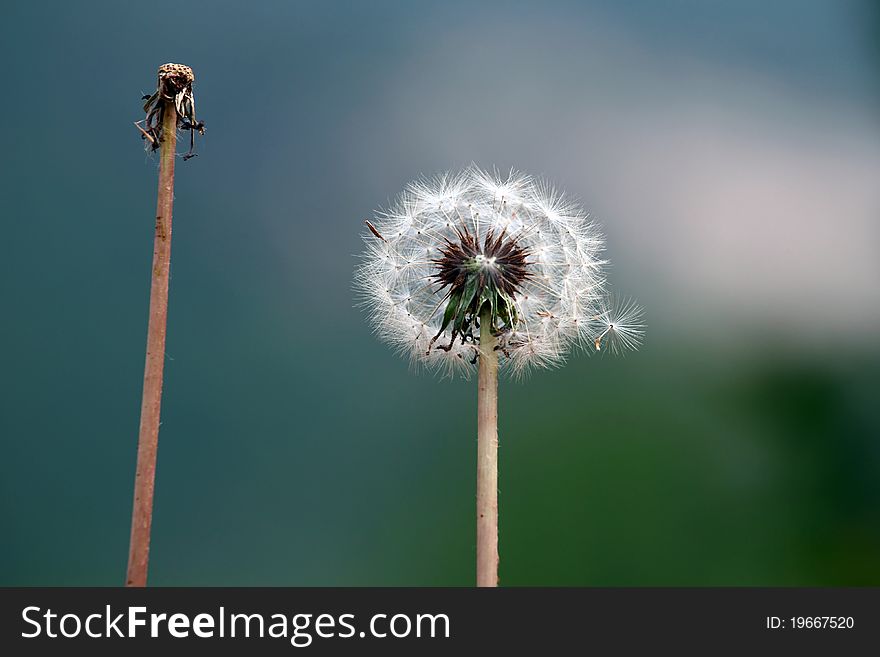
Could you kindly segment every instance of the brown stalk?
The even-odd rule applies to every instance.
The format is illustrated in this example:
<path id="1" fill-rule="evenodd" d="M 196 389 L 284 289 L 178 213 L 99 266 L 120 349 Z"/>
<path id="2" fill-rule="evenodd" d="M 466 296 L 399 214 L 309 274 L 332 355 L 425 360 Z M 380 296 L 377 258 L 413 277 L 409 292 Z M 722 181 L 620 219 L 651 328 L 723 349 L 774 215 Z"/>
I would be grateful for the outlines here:
<path id="1" fill-rule="evenodd" d="M 136 473 L 126 587 L 146 587 L 148 566 L 158 440 L 166 334 L 174 188 L 174 173 L 178 116 L 173 100 L 163 100 L 164 104 L 156 217 L 146 356 L 137 457 Z"/>

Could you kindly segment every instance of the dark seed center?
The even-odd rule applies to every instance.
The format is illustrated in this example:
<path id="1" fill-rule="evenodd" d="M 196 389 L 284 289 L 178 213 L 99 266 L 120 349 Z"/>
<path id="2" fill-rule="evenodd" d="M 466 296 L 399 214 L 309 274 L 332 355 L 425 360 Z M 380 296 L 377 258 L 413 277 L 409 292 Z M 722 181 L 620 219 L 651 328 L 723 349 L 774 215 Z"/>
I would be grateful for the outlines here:
<path id="1" fill-rule="evenodd" d="M 503 231 L 496 236 L 490 229 L 481 244 L 479 238 L 464 227 L 456 228 L 457 240 L 448 240 L 440 250 L 440 257 L 433 260 L 437 269 L 433 277 L 439 285 L 438 291 L 446 290 L 447 304 L 440 330 L 432 340 L 428 350 L 448 326 L 453 327 L 450 345 L 437 347 L 449 351 L 458 336 L 463 343 L 467 341 L 477 343 L 479 339 L 479 319 L 481 312 L 488 303 L 492 332 L 497 334 L 512 330 L 519 320 L 516 304 L 516 296 L 530 276 L 528 250 Z"/>

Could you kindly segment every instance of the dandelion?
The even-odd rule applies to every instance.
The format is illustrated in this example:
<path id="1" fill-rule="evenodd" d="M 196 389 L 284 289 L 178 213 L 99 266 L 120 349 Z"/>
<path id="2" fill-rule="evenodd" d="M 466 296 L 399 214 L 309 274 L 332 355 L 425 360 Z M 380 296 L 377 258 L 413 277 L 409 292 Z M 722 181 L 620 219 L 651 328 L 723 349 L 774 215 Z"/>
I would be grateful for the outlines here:
<path id="1" fill-rule="evenodd" d="M 478 373 L 477 565 L 477 586 L 497 586 L 497 378 L 499 369 L 519 378 L 531 369 L 559 366 L 576 346 L 617 351 L 638 347 L 643 335 L 640 309 L 634 303 L 612 303 L 606 298 L 602 236 L 581 208 L 548 184 L 512 171 L 506 178 L 471 166 L 462 172 L 410 183 L 390 209 L 367 221 L 366 250 L 356 274 L 356 286 L 378 336 L 412 361 L 448 375 Z"/>
<path id="2" fill-rule="evenodd" d="M 148 566 L 164 365 L 168 302 L 177 129 L 190 130 L 190 151 L 183 156 L 184 161 L 193 155 L 194 131 L 204 134 L 204 123 L 195 120 L 195 107 L 192 87 L 194 76 L 191 67 L 170 63 L 159 67 L 156 93 L 145 98 L 146 119 L 135 123 L 150 150 L 160 150 L 160 163 L 155 221 L 147 342 L 142 398 L 126 586 L 139 587 L 146 586 Z"/>

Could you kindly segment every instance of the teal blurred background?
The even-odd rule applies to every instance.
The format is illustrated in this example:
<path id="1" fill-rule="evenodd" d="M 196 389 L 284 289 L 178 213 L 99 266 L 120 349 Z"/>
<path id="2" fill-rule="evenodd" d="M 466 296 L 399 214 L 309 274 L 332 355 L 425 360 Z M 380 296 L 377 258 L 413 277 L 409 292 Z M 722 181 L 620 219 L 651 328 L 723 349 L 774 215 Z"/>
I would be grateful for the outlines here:
<path id="1" fill-rule="evenodd" d="M 142 118 L 140 96 L 154 89 L 156 66 L 170 60 L 194 67 L 199 115 L 209 128 L 194 160 L 178 163 L 170 316 L 150 574 L 154 585 L 470 585 L 474 576 L 475 383 L 417 375 L 372 336 L 350 286 L 364 220 L 414 177 L 475 163 L 547 176 L 582 201 L 606 229 L 613 286 L 644 303 L 649 331 L 645 348 L 622 359 L 577 355 L 563 369 L 500 385 L 501 581 L 507 585 L 880 585 L 880 119 L 880 12 L 876 2 L 736 1 L 476 3 L 472 2 L 4 2 L 0 43 L 4 64 L 2 367 L 0 403 L 0 585 L 119 585 L 126 565 L 144 350 L 158 159 L 145 156 L 133 121 Z"/>

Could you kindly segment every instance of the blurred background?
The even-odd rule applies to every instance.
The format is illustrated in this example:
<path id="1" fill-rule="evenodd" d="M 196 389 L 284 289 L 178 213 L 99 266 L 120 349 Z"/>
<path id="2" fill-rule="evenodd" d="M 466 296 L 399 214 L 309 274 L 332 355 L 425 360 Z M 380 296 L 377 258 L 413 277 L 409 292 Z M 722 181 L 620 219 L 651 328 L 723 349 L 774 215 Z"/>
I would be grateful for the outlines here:
<path id="1" fill-rule="evenodd" d="M 154 91 L 156 66 L 170 60 L 194 67 L 199 118 L 208 124 L 194 161 L 178 161 L 170 313 L 150 574 L 153 585 L 471 585 L 474 577 L 475 382 L 420 376 L 373 337 L 350 284 L 365 220 L 417 176 L 475 164 L 544 175 L 581 200 L 606 230 L 612 287 L 643 302 L 649 329 L 645 348 L 624 358 L 577 355 L 562 369 L 500 384 L 501 582 L 506 585 L 880 585 L 880 6 L 875 2 L 729 0 L 549 2 L 161 2 L 4 3 L 0 43 L 4 65 L 3 231 L 0 408 L 0 585 L 121 585 L 126 567 L 145 343 L 158 158 L 145 155 L 133 121 L 143 118 L 141 95 Z"/>

